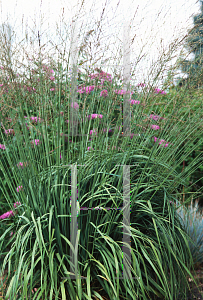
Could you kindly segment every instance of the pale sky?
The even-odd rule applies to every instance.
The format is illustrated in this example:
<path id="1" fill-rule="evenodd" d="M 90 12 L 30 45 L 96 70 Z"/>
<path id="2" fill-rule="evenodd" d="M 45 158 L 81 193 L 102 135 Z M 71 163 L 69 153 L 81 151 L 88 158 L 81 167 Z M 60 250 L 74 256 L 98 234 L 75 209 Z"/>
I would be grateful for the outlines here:
<path id="1" fill-rule="evenodd" d="M 33 53 L 34 50 L 38 51 L 39 48 L 37 34 L 39 29 L 40 34 L 41 46 L 51 40 L 53 44 L 58 45 L 58 49 L 64 49 L 66 43 L 66 53 L 68 53 L 70 38 L 70 28 L 71 20 L 74 14 L 79 15 L 79 21 L 77 20 L 80 35 L 79 44 L 81 45 L 82 39 L 89 30 L 96 28 L 95 25 L 100 19 L 105 2 L 107 7 L 102 18 L 101 27 L 101 32 L 99 38 L 100 45 L 96 57 L 100 57 L 104 51 L 106 58 L 114 55 L 117 59 L 121 54 L 123 42 L 123 21 L 135 18 L 131 23 L 130 38 L 135 37 L 130 56 L 131 61 L 134 67 L 136 64 L 136 77 L 135 82 L 139 83 L 148 78 L 150 72 L 157 68 L 151 64 L 157 61 L 160 53 L 163 49 L 168 53 L 168 44 L 178 38 L 178 40 L 186 34 L 188 29 L 193 27 L 193 16 L 199 13 L 201 5 L 199 0 L 143 0 L 127 1 L 121 0 L 117 9 L 118 0 L 86 0 L 82 9 L 78 13 L 78 10 L 81 5 L 81 0 L 77 4 L 74 0 L 67 1 L 57 0 L 0 0 L 0 23 L 9 22 L 16 34 L 16 40 L 13 44 L 13 50 L 16 47 L 22 51 L 17 56 L 19 60 L 23 57 L 22 47 L 20 41 L 28 34 L 28 43 L 26 40 L 22 43 L 28 53 Z M 166 66 L 174 64 L 182 46 L 177 52 L 173 52 L 172 57 L 174 57 Z M 30 38 L 35 36 L 35 42 L 34 46 L 29 43 Z M 111 73 L 111 68 L 103 67 L 103 70 Z M 54 52 L 53 47 L 49 52 L 54 58 Z M 117 62 L 120 66 L 119 72 L 122 66 L 122 60 Z M 92 43 L 95 39 L 94 34 L 90 40 Z M 63 15 L 65 22 L 60 23 Z M 115 60 L 108 63 L 115 65 Z M 59 38 L 59 31 L 61 35 L 63 39 Z M 47 46 L 51 48 L 50 42 Z M 43 21 L 42 27 L 39 25 Z M 68 31 L 68 35 L 63 34 Z M 58 33 L 56 24 L 58 24 Z M 120 48 L 120 52 L 116 52 Z M 163 75 L 167 75 L 166 71 Z"/>

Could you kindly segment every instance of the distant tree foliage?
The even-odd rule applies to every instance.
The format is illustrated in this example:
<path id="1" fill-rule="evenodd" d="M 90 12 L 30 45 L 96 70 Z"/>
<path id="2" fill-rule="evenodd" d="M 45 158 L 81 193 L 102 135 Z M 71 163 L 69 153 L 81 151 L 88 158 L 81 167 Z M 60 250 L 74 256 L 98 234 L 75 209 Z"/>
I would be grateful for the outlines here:
<path id="1" fill-rule="evenodd" d="M 201 6 L 201 13 L 193 17 L 194 26 L 190 31 L 187 36 L 185 48 L 190 52 L 188 53 L 192 53 L 195 55 L 194 60 L 181 60 L 180 58 L 179 65 L 181 68 L 181 72 L 186 73 L 184 74 L 188 75 L 187 78 L 181 78 L 179 82 L 178 83 L 179 87 L 183 86 L 187 86 L 188 88 L 192 88 L 196 89 L 202 86 L 203 86 L 203 0 L 200 0 Z"/>
<path id="2" fill-rule="evenodd" d="M 13 42 L 12 29 L 11 25 L 8 23 L 2 23 L 0 26 L 0 56 L 10 64 L 11 63 L 12 53 L 12 46 Z"/>

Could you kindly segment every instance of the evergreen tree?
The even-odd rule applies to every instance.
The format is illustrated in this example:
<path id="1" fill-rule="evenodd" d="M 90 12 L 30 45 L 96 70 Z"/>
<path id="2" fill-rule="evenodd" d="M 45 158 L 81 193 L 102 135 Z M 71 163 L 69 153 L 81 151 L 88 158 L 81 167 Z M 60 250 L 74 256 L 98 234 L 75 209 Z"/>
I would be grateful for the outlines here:
<path id="1" fill-rule="evenodd" d="M 180 59 L 179 63 L 178 63 L 181 68 L 181 72 L 182 72 L 188 75 L 187 78 L 181 79 L 178 83 L 179 86 L 185 86 L 185 85 L 189 88 L 193 88 L 195 89 L 199 87 L 203 86 L 203 0 L 200 0 L 201 6 L 201 13 L 193 17 L 194 27 L 190 31 L 187 36 L 185 48 L 190 52 L 188 53 L 193 53 L 195 56 L 194 60 L 182 60 Z"/>

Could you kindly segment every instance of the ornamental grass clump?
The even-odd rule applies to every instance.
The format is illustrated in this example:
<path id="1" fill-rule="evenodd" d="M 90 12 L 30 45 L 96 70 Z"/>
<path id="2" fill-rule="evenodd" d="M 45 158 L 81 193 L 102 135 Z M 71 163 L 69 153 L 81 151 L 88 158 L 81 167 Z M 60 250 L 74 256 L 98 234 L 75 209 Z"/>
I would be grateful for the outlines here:
<path id="1" fill-rule="evenodd" d="M 181 223 L 191 240 L 189 240 L 189 245 L 190 249 L 193 259 L 195 267 L 196 268 L 198 268 L 198 266 L 202 265 L 203 261 L 203 215 L 202 210 L 198 205 L 198 201 L 191 201 L 190 206 L 189 204 L 186 208 L 185 206 L 180 206 L 177 210 L 179 218 L 180 216 Z M 176 204 L 177 206 L 178 204 L 178 200 Z"/>
<path id="2" fill-rule="evenodd" d="M 130 92 L 116 82 L 116 69 L 109 73 L 96 69 L 93 65 L 85 71 L 81 71 L 74 97 L 72 79 L 68 77 L 69 61 L 64 69 L 59 58 L 57 63 L 52 60 L 46 64 L 40 48 L 39 58 L 33 61 L 37 67 L 31 72 L 31 66 L 24 80 L 26 84 L 20 87 L 17 79 L 3 89 L 1 102 L 0 159 L 0 188 L 6 203 L 10 208 L 15 203 L 21 203 L 18 209 L 18 214 L 8 215 L 1 223 L 4 229 L 0 237 L 1 252 L 5 254 L 1 266 L 2 274 L 8 266 L 8 277 L 1 290 L 5 299 L 96 299 L 181 299 L 187 291 L 188 285 L 186 275 L 193 279 L 191 272 L 193 260 L 188 242 L 188 237 L 172 202 L 178 197 L 179 187 L 187 184 L 187 178 L 202 162 L 202 153 L 180 173 L 179 169 L 185 158 L 202 143 L 202 110 L 201 106 L 189 119 L 189 109 L 182 111 L 183 99 L 166 115 L 167 108 L 175 102 L 168 94 L 151 92 L 154 87 L 139 94 L 134 85 Z M 127 95 L 131 120 L 129 136 L 123 133 L 123 108 Z M 130 269 L 131 275 L 127 280 L 124 268 L 125 249 L 130 250 L 131 256 Z M 123 199 L 127 195 L 131 202 L 128 208 L 129 224 L 124 226 L 126 206 Z M 123 242 L 124 228 L 129 232 L 131 243 Z M 160 108 L 157 104 L 157 97 L 165 99 L 167 104 Z M 16 105 L 12 104 L 11 98 L 13 91 L 12 83 L 16 87 L 15 94 Z M 8 129 L 13 129 L 14 135 L 7 135 Z M 73 134 L 73 125 L 78 128 L 77 134 Z M 78 238 L 71 242 L 75 232 Z M 5 110 L 12 105 L 13 110 Z M 27 78 L 33 72 L 33 78 Z"/>
<path id="3" fill-rule="evenodd" d="M 59 298 L 64 292 L 67 298 L 76 298 L 79 294 L 83 300 L 86 295 L 97 295 L 122 298 L 127 292 L 132 297 L 151 299 L 155 296 L 168 298 L 175 294 L 179 295 L 186 286 L 185 271 L 190 274 L 192 259 L 186 235 L 174 208 L 170 203 L 173 198 L 171 193 L 184 183 L 187 174 L 180 175 L 176 171 L 177 163 L 181 163 L 187 153 L 179 149 L 180 137 L 189 145 L 191 141 L 188 137 L 193 133 L 192 139 L 198 138 L 200 122 L 196 114 L 194 121 L 178 125 L 179 136 L 174 131 L 175 125 L 168 116 L 165 124 L 160 122 L 159 137 L 166 136 L 166 141 L 171 140 L 167 148 L 161 149 L 153 140 L 153 130 L 150 125 L 150 116 L 148 126 L 142 121 L 145 117 L 140 110 L 132 109 L 139 126 L 132 126 L 135 135 L 127 137 L 121 136 L 122 122 L 119 115 L 111 132 L 99 132 L 99 123 L 106 119 L 107 129 L 111 126 L 108 120 L 114 119 L 112 114 L 107 115 L 100 109 L 93 111 L 90 105 L 85 116 L 81 109 L 84 122 L 81 122 L 81 132 L 90 133 L 80 138 L 73 138 L 74 143 L 65 143 L 64 135 L 56 134 L 56 126 L 50 132 L 46 127 L 46 115 L 39 109 L 40 115 L 45 121 L 34 125 L 28 133 L 23 112 L 19 110 L 20 122 L 15 124 L 15 140 L 10 140 L 8 144 L 2 132 L 1 136 L 4 146 L 1 153 L 1 167 L 4 177 L 10 184 L 12 195 L 22 203 L 24 210 L 10 222 L 10 227 L 2 234 L 1 241 L 13 231 L 17 232 L 10 241 L 10 250 L 4 260 L 2 268 L 12 262 L 9 280 L 5 289 L 6 295 L 29 295 L 33 289 L 37 287 L 37 295 L 41 294 L 45 300 L 54 294 Z M 122 257 L 123 214 L 121 209 L 123 201 L 123 180 L 124 170 L 123 165 L 130 165 L 131 191 L 131 212 L 130 217 L 132 266 L 131 270 L 133 279 L 126 282 L 118 278 L 123 276 Z M 83 278 L 87 277 L 87 291 L 82 279 L 70 280 L 70 247 L 71 209 L 70 204 L 71 164 L 81 168 L 77 175 L 78 189 L 78 231 L 79 235 L 78 252 L 79 274 Z M 55 107 L 58 117 L 58 133 L 62 132 L 71 137 L 64 121 L 60 122 L 61 115 Z M 17 193 L 10 178 L 14 178 L 21 188 Z M 9 171 L 5 168 L 8 161 L 12 167 Z M 91 122 L 96 122 L 96 128 L 91 126 Z M 25 280 L 30 283 L 25 290 Z M 30 145 L 35 140 L 35 148 Z M 194 163 L 187 169 L 192 170 Z M 163 130 L 166 126 L 172 130 Z M 7 289 L 10 282 L 12 289 Z M 108 112 L 108 106 L 103 108 Z M 75 281 L 76 289 L 72 286 Z M 30 116 L 27 109 L 26 115 Z M 119 145 L 120 150 L 114 145 Z M 7 191 L 2 189 L 6 195 Z"/>

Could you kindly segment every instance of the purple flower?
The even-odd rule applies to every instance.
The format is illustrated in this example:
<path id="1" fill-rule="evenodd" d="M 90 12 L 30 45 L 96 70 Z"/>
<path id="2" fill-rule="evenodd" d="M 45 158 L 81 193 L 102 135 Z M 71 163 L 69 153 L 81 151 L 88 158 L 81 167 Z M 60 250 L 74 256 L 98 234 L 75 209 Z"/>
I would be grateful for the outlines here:
<path id="1" fill-rule="evenodd" d="M 90 151 L 91 149 L 94 150 L 94 148 L 88 147 L 87 150 Z"/>
<path id="2" fill-rule="evenodd" d="M 55 89 L 56 88 L 51 88 L 50 91 L 54 91 Z"/>
<path id="3" fill-rule="evenodd" d="M 56 80 L 55 79 L 55 77 L 51 76 L 48 78 L 52 81 Z"/>

